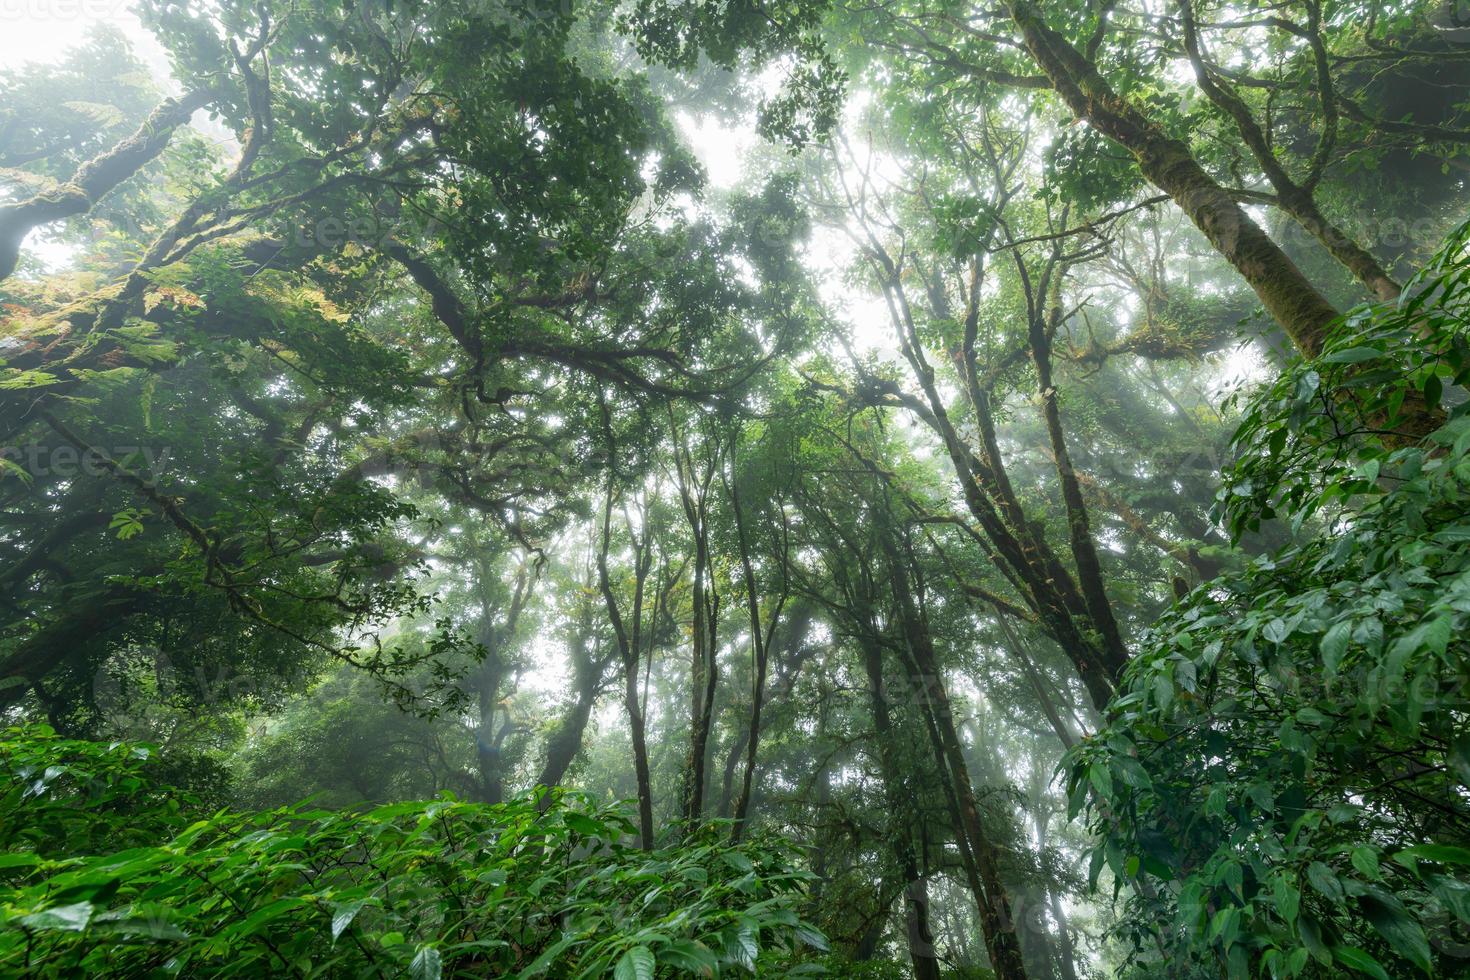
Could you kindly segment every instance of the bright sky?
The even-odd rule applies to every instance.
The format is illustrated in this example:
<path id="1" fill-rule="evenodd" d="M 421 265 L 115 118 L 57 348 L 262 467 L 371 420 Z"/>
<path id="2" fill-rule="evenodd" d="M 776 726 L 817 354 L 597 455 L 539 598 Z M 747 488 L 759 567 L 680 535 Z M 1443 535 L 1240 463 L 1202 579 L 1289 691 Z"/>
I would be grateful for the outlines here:
<path id="1" fill-rule="evenodd" d="M 0 65 L 11 67 L 27 62 L 48 62 L 58 60 L 68 48 L 77 45 L 91 28 L 106 25 L 114 26 L 123 32 L 135 46 L 136 53 L 162 76 L 167 69 L 162 50 L 145 31 L 134 14 L 129 0 L 0 0 Z"/>

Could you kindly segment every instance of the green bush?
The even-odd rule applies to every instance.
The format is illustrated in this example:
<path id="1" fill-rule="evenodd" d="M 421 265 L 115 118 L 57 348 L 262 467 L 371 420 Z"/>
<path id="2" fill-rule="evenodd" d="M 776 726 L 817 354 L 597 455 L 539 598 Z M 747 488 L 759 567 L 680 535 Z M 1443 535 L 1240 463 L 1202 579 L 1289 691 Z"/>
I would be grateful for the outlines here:
<path id="1" fill-rule="evenodd" d="M 1099 841 L 1093 856 L 1094 881 L 1103 866 L 1134 888 L 1124 924 L 1141 971 L 1160 961 L 1176 976 L 1196 962 L 1216 976 L 1404 976 L 1470 969 L 1470 706 L 1465 689 L 1470 663 L 1470 405 L 1462 397 L 1470 374 L 1468 225 L 1396 304 L 1362 309 L 1347 319 L 1321 357 L 1291 370 L 1252 401 L 1235 438 L 1240 460 L 1222 490 L 1220 517 L 1238 534 L 1276 517 L 1290 522 L 1293 544 L 1197 589 L 1161 621 L 1130 667 L 1106 727 L 1069 758 L 1073 807 L 1086 808 Z M 1441 413 L 1441 403 L 1458 387 L 1460 400 Z M 1419 439 L 1426 417 L 1440 426 Z"/>
<path id="2" fill-rule="evenodd" d="M 116 743 L 108 744 L 63 739 L 44 724 L 0 730 L 0 851 L 7 855 L 11 866 L 20 866 L 25 854 L 70 857 L 153 843 L 179 829 L 199 808 L 197 797 L 158 780 L 159 760 L 149 747 Z"/>
<path id="3" fill-rule="evenodd" d="M 561 791 L 490 806 L 444 798 L 353 812 L 286 808 L 254 813 L 219 812 L 190 822 L 190 801 L 149 780 L 147 748 L 61 740 L 44 726 L 7 730 L 0 739 L 4 785 L 0 813 L 0 976 L 334 976 L 616 977 L 625 980 L 697 973 L 799 971 L 802 946 L 826 948 L 822 936 L 797 917 L 807 878 L 793 849 L 778 839 L 761 837 L 731 847 L 714 827 L 650 854 L 631 846 L 635 830 L 620 807 L 600 807 Z M 115 852 L 101 846 L 120 839 L 135 845 Z"/>

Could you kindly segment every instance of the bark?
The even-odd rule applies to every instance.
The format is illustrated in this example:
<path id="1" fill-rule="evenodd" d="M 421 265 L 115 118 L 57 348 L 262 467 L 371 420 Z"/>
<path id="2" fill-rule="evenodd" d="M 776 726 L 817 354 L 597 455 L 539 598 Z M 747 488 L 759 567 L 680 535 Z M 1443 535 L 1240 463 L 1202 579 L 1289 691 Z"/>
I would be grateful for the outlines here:
<path id="1" fill-rule="evenodd" d="M 501 761 L 501 749 L 496 726 L 496 684 L 486 683 L 477 691 L 478 719 L 475 729 L 476 743 L 476 777 L 472 782 L 472 794 L 479 803 L 496 804 L 503 802 L 503 775 Z"/>
<path id="2" fill-rule="evenodd" d="M 86 213 L 105 195 L 161 153 L 179 127 L 187 123 L 192 114 L 213 99 L 213 93 L 207 90 L 193 92 L 161 102 L 132 136 L 106 152 L 84 163 L 70 180 L 60 186 L 15 203 L 0 207 L 0 281 L 14 272 L 24 238 L 38 226 Z"/>
<path id="3" fill-rule="evenodd" d="M 128 586 L 114 586 L 105 593 L 90 600 L 53 623 L 33 633 L 13 649 L 0 665 L 0 710 L 19 702 L 29 690 L 72 657 L 84 651 L 88 644 L 94 643 L 125 627 L 129 616 L 137 613 L 147 598 L 146 593 Z"/>
<path id="4" fill-rule="evenodd" d="M 639 810 L 641 847 L 646 851 L 652 851 L 654 832 L 653 827 L 651 781 L 647 747 L 644 716 L 638 693 L 636 663 L 628 664 L 625 660 L 625 706 L 628 714 L 634 755 Z"/>
<path id="5" fill-rule="evenodd" d="M 1048 898 L 1052 917 L 1057 926 L 1058 950 L 1058 960 L 1062 980 L 1078 980 L 1076 969 L 1076 954 L 1070 931 L 1070 928 L 1059 899 L 1055 892 L 1048 892 Z"/>
<path id="6" fill-rule="evenodd" d="M 711 576 L 707 535 L 702 527 L 694 532 L 696 540 L 695 569 L 693 580 L 694 615 L 692 632 L 691 675 L 693 698 L 691 709 L 690 747 L 685 766 L 685 783 L 683 795 L 683 817 L 692 824 L 698 824 L 703 819 L 709 737 L 712 726 L 714 699 L 718 681 L 715 641 L 716 624 L 711 605 L 717 602 L 708 583 Z"/>
<path id="7" fill-rule="evenodd" d="M 1026 47 L 1073 113 L 1132 154 L 1142 174 L 1174 200 L 1216 249 L 1239 272 L 1303 354 L 1313 357 L 1320 353 L 1329 326 L 1339 314 L 1289 258 L 1245 212 L 1230 193 L 1202 169 L 1185 143 L 1166 134 L 1135 105 L 1117 94 L 1102 77 L 1093 62 L 1045 22 L 1039 9 L 1029 0 L 1009 0 L 1009 10 Z"/>
<path id="8" fill-rule="evenodd" d="M 927 878 L 917 875 L 905 889 L 905 921 L 906 933 L 915 980 L 940 980 L 940 971 L 932 928 L 929 918 L 930 901 L 928 895 Z"/>
<path id="9" fill-rule="evenodd" d="M 740 761 L 744 757 L 749 737 L 749 731 L 745 730 L 736 733 L 727 750 L 722 772 L 722 784 L 720 804 L 717 812 L 722 819 L 730 817 L 735 794 L 734 782 L 736 770 Z"/>
<path id="10" fill-rule="evenodd" d="M 921 874 L 910 831 L 917 818 L 910 798 L 902 789 L 902 767 L 896 755 L 897 744 L 883 682 L 881 648 L 873 637 L 865 636 L 863 644 L 864 667 L 868 680 L 868 692 L 873 717 L 875 742 L 891 824 L 889 828 L 890 843 L 904 883 L 905 927 L 916 980 L 938 980 L 940 974 L 933 938 L 928 919 L 927 881 Z"/>
<path id="11" fill-rule="evenodd" d="M 997 609 L 996 620 L 1005 636 L 1010 651 L 1020 664 L 1036 696 L 1045 716 L 1065 749 L 1070 750 L 1076 745 L 1075 738 L 1062 718 L 1052 694 L 1030 655 L 1012 629 L 1005 613 Z"/>
<path id="12" fill-rule="evenodd" d="M 819 828 L 814 835 L 810 851 L 811 870 L 816 879 L 811 888 L 812 904 L 820 908 L 828 881 L 828 861 L 827 836 Z M 830 803 L 832 794 L 832 784 L 829 755 L 818 758 L 816 771 L 812 775 L 811 795 L 817 812 L 823 812 Z M 814 744 L 822 745 L 828 731 L 828 699 L 824 688 L 817 699 L 817 714 Z"/>
<path id="13" fill-rule="evenodd" d="M 1191 0 L 1180 0 L 1180 8 L 1185 48 L 1200 88 L 1212 102 L 1231 117 L 1247 146 L 1275 191 L 1277 205 L 1320 241 L 1330 254 L 1368 288 L 1378 300 L 1397 300 L 1402 288 L 1370 253 L 1324 216 L 1317 204 L 1313 189 L 1294 180 L 1273 152 L 1267 136 L 1244 101 L 1210 70 L 1204 59 Z M 1313 32 L 1302 31 L 1315 46 L 1320 49 L 1320 37 Z M 1330 90 L 1323 93 L 1329 107 L 1334 104 Z M 1324 70 L 1318 77 L 1330 83 L 1330 76 Z M 1309 3 L 1309 12 L 1317 9 Z M 1328 145 L 1328 137 L 1324 135 L 1324 145 Z M 1325 51 L 1319 54 L 1325 60 Z"/>
<path id="14" fill-rule="evenodd" d="M 503 777 L 501 761 L 501 732 L 497 724 L 498 716 L 499 690 L 504 670 L 497 651 L 488 645 L 496 640 L 491 637 L 486 639 L 488 652 L 485 660 L 472 678 L 477 697 L 478 719 L 476 730 L 476 757 L 478 773 L 478 794 L 481 802 L 495 804 L 503 802 Z"/>
<path id="15" fill-rule="evenodd" d="M 550 787 L 559 785 L 581 749 L 584 734 L 596 701 L 604 686 L 607 659 L 588 650 L 592 629 L 590 604 L 583 602 L 572 641 L 571 658 L 573 669 L 573 685 L 574 701 L 567 714 L 548 739 L 546 760 L 537 779 L 539 785 Z"/>
<path id="16" fill-rule="evenodd" d="M 1054 958 L 1062 980 L 1078 980 L 1075 965 L 1075 951 L 1067 922 L 1058 895 L 1048 887 L 1044 892 L 1045 901 L 1056 927 L 1056 946 Z M 1036 785 L 1031 795 L 1030 809 L 1034 816 L 1038 853 L 1044 852 L 1047 845 L 1047 813 L 1042 806 L 1041 795 L 1044 791 L 1040 785 Z"/>
<path id="17" fill-rule="evenodd" d="M 791 654 L 786 669 L 769 688 L 764 700 L 763 714 L 776 704 L 790 695 L 805 665 L 816 653 L 816 647 L 795 647 L 805 635 L 815 613 L 811 606 L 802 604 L 796 607 L 788 616 L 785 624 L 783 641 L 777 645 L 768 644 L 768 655 L 773 666 L 785 660 L 785 654 Z M 721 804 L 718 811 L 722 817 L 730 817 L 734 796 L 734 775 L 738 762 L 745 756 L 749 738 L 749 730 L 736 733 L 727 751 L 723 769 Z"/>
<path id="18" fill-rule="evenodd" d="M 900 555 L 896 544 L 885 536 L 883 543 L 891 572 L 891 586 L 904 647 L 910 662 L 921 709 L 926 713 L 935 741 L 936 758 L 951 787 L 960 823 L 956 829 L 967 844 L 975 875 L 977 908 L 991 966 L 997 977 L 1013 980 L 1027 977 L 1008 894 L 1000 877 L 996 850 L 985 830 L 945 686 L 928 629 L 909 584 L 908 564 Z"/>
<path id="19" fill-rule="evenodd" d="M 853 959 L 858 962 L 867 962 L 873 960 L 877 952 L 879 941 L 881 940 L 886 916 L 879 915 L 874 917 L 860 933 L 854 946 Z M 877 889 L 880 899 L 885 889 L 885 883 L 880 879 Z"/>
<path id="20" fill-rule="evenodd" d="M 1018 931 L 1023 940 L 1022 947 L 1028 970 L 1033 976 L 1051 978 L 1057 975 L 1057 955 L 1049 931 L 1046 927 L 1044 905 L 1040 899 L 1035 897 L 1038 893 L 1035 889 L 1027 888 L 1022 900 L 1024 912 L 1028 922 L 1028 927 Z"/>
<path id="21" fill-rule="evenodd" d="M 1077 471 L 1077 478 L 1090 490 L 1101 507 L 1115 515 L 1136 536 L 1175 560 L 1183 569 L 1195 576 L 1198 581 L 1207 581 L 1218 575 L 1222 567 L 1220 562 L 1206 558 L 1194 547 L 1170 540 L 1152 528 L 1146 519 L 1106 486 L 1085 472 Z M 1174 516 L 1183 524 L 1189 518 L 1177 511 Z M 1208 533 L 1209 527 L 1199 527 L 1199 532 Z"/>
<path id="22" fill-rule="evenodd" d="M 503 801 L 503 742 L 516 727 L 508 720 L 500 721 L 501 686 L 507 670 L 502 648 L 514 638 L 521 614 L 530 598 L 536 575 L 535 569 L 523 565 L 517 570 L 514 588 L 508 603 L 501 606 L 488 587 L 497 570 L 481 551 L 476 560 L 476 584 L 479 592 L 480 620 L 477 638 L 485 651 L 485 658 L 471 678 L 477 697 L 479 716 L 476 734 L 477 761 L 479 773 L 479 791 L 482 803 L 498 804 Z"/>
<path id="23" fill-rule="evenodd" d="M 652 851 L 654 836 L 651 785 L 644 717 L 638 686 L 639 651 L 626 626 L 609 578 L 607 559 L 611 533 L 611 517 L 613 498 L 612 482 L 610 477 L 605 497 L 600 548 L 597 559 L 598 582 L 620 652 L 623 668 L 625 710 L 628 717 L 633 752 L 639 811 L 640 845 L 646 851 Z M 641 611 L 641 596 L 646 568 L 641 556 L 635 571 L 635 624 Z"/>
<path id="24" fill-rule="evenodd" d="M 738 475 L 729 481 L 728 487 L 735 523 L 746 594 L 752 641 L 753 665 L 753 684 L 744 773 L 741 790 L 735 806 L 732 839 L 737 842 L 741 839 L 750 804 L 761 729 L 762 710 L 765 699 L 765 687 L 770 650 L 788 594 L 786 568 L 789 545 L 785 512 L 778 500 L 776 507 L 780 513 L 781 526 L 778 563 L 781 569 L 781 587 L 772 598 L 772 606 L 763 626 L 758 584 L 751 558 L 751 548 L 737 482 Z M 735 465 L 732 445 L 731 467 Z"/>
<path id="25" fill-rule="evenodd" d="M 0 571 L 0 593 L 12 598 L 17 596 L 26 585 L 31 576 L 46 568 L 59 575 L 56 557 L 64 546 L 83 533 L 93 532 L 107 527 L 113 515 L 104 512 L 84 510 L 68 501 L 67 506 L 71 513 L 43 535 L 24 556 L 15 558 L 7 567 Z M 99 482 L 93 485 L 100 489 L 103 485 Z M 95 505 L 90 499 L 85 506 Z"/>
<path id="26" fill-rule="evenodd" d="M 1066 511 L 1070 542 L 1079 584 L 1090 620 L 1103 637 L 1108 667 L 1115 681 L 1127 663 L 1128 653 L 1106 592 L 1100 563 L 1090 528 L 1090 521 L 1077 474 L 1072 464 L 1064 433 L 1056 389 L 1052 374 L 1051 333 L 1039 314 L 1030 318 L 1029 344 L 1037 371 L 1042 413 L 1049 439 Z M 1053 331 L 1061 321 L 1060 306 L 1052 306 L 1049 325 Z"/>
<path id="27" fill-rule="evenodd" d="M 884 275 L 885 298 L 904 353 L 923 392 L 922 400 L 904 393 L 894 384 L 873 380 L 879 391 L 878 404 L 896 403 L 915 412 L 940 437 L 961 485 L 964 501 L 993 549 L 1000 569 L 1023 596 L 1031 610 L 1071 660 L 1095 705 L 1102 710 L 1113 696 L 1115 678 L 1127 656 L 1105 642 L 1094 642 L 1079 622 L 1090 618 L 1087 604 L 1072 574 L 1062 565 L 1037 524 L 1028 520 L 1023 507 L 1010 489 L 995 437 L 988 397 L 983 387 L 973 382 L 973 311 L 967 318 L 966 382 L 981 434 L 981 451 L 973 452 L 958 433 L 938 389 L 935 372 L 925 356 L 904 289 L 899 267 L 876 240 L 870 241 L 870 253 Z"/>
<path id="28" fill-rule="evenodd" d="M 476 742 L 481 803 L 498 804 L 503 801 L 503 775 L 501 761 L 501 744 L 500 733 L 496 726 L 498 679 L 493 682 L 486 682 L 480 687 L 478 696 L 480 717 Z"/>
<path id="29" fill-rule="evenodd" d="M 711 442 L 705 446 L 707 455 L 702 470 L 696 473 L 692 454 L 682 437 L 672 407 L 669 414 L 679 495 L 694 544 L 693 607 L 691 658 L 691 702 L 690 748 L 685 764 L 681 815 L 692 828 L 703 820 L 709 743 L 718 678 L 717 644 L 720 598 L 715 587 L 709 536 L 708 513 L 709 490 L 720 463 L 719 447 Z"/>
<path id="30" fill-rule="evenodd" d="M 546 761 L 537 778 L 537 785 L 552 787 L 560 784 L 571 764 L 580 752 L 586 728 L 601 686 L 599 677 L 587 683 L 580 678 L 576 685 L 575 699 L 567 714 L 548 739 Z"/>

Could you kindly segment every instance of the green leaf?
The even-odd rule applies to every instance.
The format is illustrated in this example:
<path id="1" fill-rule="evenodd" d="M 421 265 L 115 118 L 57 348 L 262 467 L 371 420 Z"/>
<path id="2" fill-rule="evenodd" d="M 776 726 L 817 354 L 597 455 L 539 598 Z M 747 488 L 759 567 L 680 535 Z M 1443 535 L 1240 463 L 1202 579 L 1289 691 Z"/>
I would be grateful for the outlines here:
<path id="1" fill-rule="evenodd" d="M 1395 860 L 1401 855 L 1409 856 L 1422 860 L 1443 864 L 1470 865 L 1470 849 L 1451 845 L 1431 844 L 1419 844 L 1401 850 L 1395 854 Z"/>
<path id="2" fill-rule="evenodd" d="M 548 970 L 562 954 L 579 939 L 574 933 L 563 937 L 545 950 L 526 968 L 517 975 L 520 980 L 528 980 L 533 977 L 539 976 Z"/>
<path id="3" fill-rule="evenodd" d="M 1227 949 L 1231 946 L 1238 935 L 1239 909 L 1232 905 L 1221 909 L 1213 916 L 1208 932 L 1208 938 L 1213 941 L 1217 941 Z"/>
<path id="4" fill-rule="evenodd" d="M 1320 646 L 1325 666 L 1329 675 L 1336 674 L 1346 651 L 1352 634 L 1352 623 L 1348 620 L 1343 620 L 1334 624 L 1323 637 Z"/>
<path id="5" fill-rule="evenodd" d="M 1359 363 L 1383 357 L 1383 352 L 1371 347 L 1363 347 L 1359 346 L 1331 352 L 1322 356 L 1320 360 L 1325 363 L 1342 364 L 1348 364 Z"/>
<path id="6" fill-rule="evenodd" d="M 1450 615 L 1438 615 L 1422 621 L 1409 633 L 1395 641 L 1391 650 L 1391 657 L 1405 657 L 1421 651 L 1427 651 L 1440 656 L 1444 653 L 1453 634 L 1453 623 Z"/>
<path id="7" fill-rule="evenodd" d="M 1331 962 L 1331 952 L 1325 944 L 1321 936 L 1321 930 L 1315 918 L 1304 913 L 1298 918 L 1298 932 L 1304 947 L 1314 959 L 1324 966 Z"/>
<path id="8" fill-rule="evenodd" d="M 1166 672 L 1160 671 L 1154 675 L 1152 687 L 1154 699 L 1160 711 L 1167 711 L 1174 699 L 1175 693 L 1174 683 Z"/>
<path id="9" fill-rule="evenodd" d="M 189 938 L 189 934 L 170 921 L 174 911 L 163 907 L 149 906 L 105 913 L 95 916 L 91 927 L 94 932 L 130 937 L 142 937 L 164 940 L 180 940 Z"/>
<path id="10" fill-rule="evenodd" d="M 0 853 L 0 869 L 34 866 L 43 862 L 39 855 L 31 853 Z"/>
<path id="11" fill-rule="evenodd" d="M 119 540 L 127 540 L 145 531 L 142 521 L 142 512 L 135 509 L 127 509 L 114 514 L 109 525 L 109 530 L 115 530 Z"/>
<path id="12" fill-rule="evenodd" d="M 689 939 L 677 939 L 658 951 L 657 958 L 658 962 L 691 974 L 714 974 L 718 965 L 718 959 L 710 949 L 702 943 Z"/>
<path id="13" fill-rule="evenodd" d="M 581 812 L 574 810 L 567 810 L 562 817 L 569 828 L 578 833 L 589 836 L 595 836 L 603 833 L 605 829 L 601 823 Z"/>
<path id="14" fill-rule="evenodd" d="M 1272 897 L 1278 913 L 1288 925 L 1294 924 L 1297 919 L 1300 906 L 1300 892 L 1284 877 L 1277 877 L 1274 882 Z"/>
<path id="15" fill-rule="evenodd" d="M 55 375 L 39 370 L 8 369 L 0 369 L 0 390 L 22 390 L 49 386 L 58 382 L 59 378 Z"/>
<path id="16" fill-rule="evenodd" d="M 89 902 L 80 902 L 73 904 L 60 906 L 21 917 L 20 922 L 30 928 L 40 930 L 83 931 L 92 919 L 93 905 Z"/>
<path id="17" fill-rule="evenodd" d="M 1342 886 L 1337 877 L 1329 867 L 1321 862 L 1312 862 L 1307 869 L 1308 880 L 1317 891 L 1336 903 L 1342 902 L 1344 896 Z"/>
<path id="18" fill-rule="evenodd" d="M 413 980 L 440 980 L 442 973 L 442 956 L 440 951 L 437 947 L 430 945 L 425 945 L 418 948 L 416 954 L 410 963 L 409 972 Z"/>
<path id="19" fill-rule="evenodd" d="M 614 972 L 615 980 L 653 980 L 656 962 L 654 955 L 647 947 L 636 946 L 627 950 L 619 960 Z"/>
<path id="20" fill-rule="evenodd" d="M 1332 951 L 1333 957 L 1340 963 L 1349 968 L 1368 975 L 1378 980 L 1392 980 L 1377 960 L 1367 953 L 1355 947 L 1333 946 Z"/>
<path id="21" fill-rule="evenodd" d="M 742 928 L 732 933 L 727 933 L 726 952 L 728 956 L 751 972 L 755 973 L 755 966 L 759 953 L 759 945 L 753 932 L 747 928 Z"/>
<path id="22" fill-rule="evenodd" d="M 1437 374 L 1430 374 L 1424 381 L 1423 392 L 1427 408 L 1431 411 L 1438 407 L 1443 393 L 1443 383 Z"/>
<path id="23" fill-rule="evenodd" d="M 1123 755 L 1114 757 L 1113 762 L 1116 769 L 1123 782 L 1127 785 L 1134 788 L 1148 788 L 1151 784 L 1151 780 L 1146 770 L 1136 759 L 1130 756 Z"/>
<path id="24" fill-rule="evenodd" d="M 1377 880 L 1381 878 L 1380 865 L 1376 849 L 1368 845 L 1360 845 L 1351 851 L 1351 861 L 1354 867 L 1367 878 L 1371 880 Z"/>
<path id="25" fill-rule="evenodd" d="M 347 929 L 366 903 L 365 901 L 359 901 L 338 907 L 331 920 L 331 936 L 334 942 Z"/>
<path id="26" fill-rule="evenodd" d="M 1427 973 L 1431 971 L 1431 953 L 1427 937 L 1423 929 L 1398 900 L 1382 889 L 1374 888 L 1371 892 L 1360 897 L 1359 904 L 1368 920 L 1396 953 Z"/>
<path id="27" fill-rule="evenodd" d="M 24 484 L 33 484 L 34 478 L 31 473 L 19 464 L 0 453 L 0 479 L 9 476 L 14 476 L 20 479 Z"/>
<path id="28" fill-rule="evenodd" d="M 796 936 L 804 943 L 820 951 L 827 952 L 830 948 L 828 941 L 824 934 L 818 930 L 806 924 L 799 924 L 795 930 Z"/>
<path id="29" fill-rule="evenodd" d="M 725 863 L 735 870 L 743 873 L 747 873 L 752 871 L 754 867 L 750 859 L 743 854 L 737 851 L 727 851 L 721 855 Z"/>

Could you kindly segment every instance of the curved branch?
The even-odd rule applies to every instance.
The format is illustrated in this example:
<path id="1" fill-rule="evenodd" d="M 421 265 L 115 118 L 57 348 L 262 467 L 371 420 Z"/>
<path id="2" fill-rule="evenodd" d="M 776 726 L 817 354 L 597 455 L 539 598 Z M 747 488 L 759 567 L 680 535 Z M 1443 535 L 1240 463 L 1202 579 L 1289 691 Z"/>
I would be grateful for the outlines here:
<path id="1" fill-rule="evenodd" d="M 0 207 L 0 281 L 10 276 L 18 264 L 20 248 L 26 236 L 39 226 L 86 213 L 104 196 L 162 153 L 177 129 L 187 123 L 194 112 L 210 102 L 216 94 L 211 90 L 199 90 L 161 102 L 131 137 L 83 164 L 72 178 L 64 184 L 16 203 Z"/>

